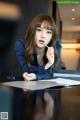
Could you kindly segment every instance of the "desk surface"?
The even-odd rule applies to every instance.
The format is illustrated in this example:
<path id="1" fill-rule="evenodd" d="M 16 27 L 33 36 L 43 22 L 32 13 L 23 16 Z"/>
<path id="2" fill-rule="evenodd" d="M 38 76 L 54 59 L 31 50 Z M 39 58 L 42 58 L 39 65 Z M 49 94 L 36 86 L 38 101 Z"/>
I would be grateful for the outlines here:
<path id="1" fill-rule="evenodd" d="M 32 91 L 26 91 L 25 89 L 23 90 L 19 88 L 7 87 L 2 87 L 1 85 L 0 90 L 0 112 L 8 112 L 8 117 L 10 118 L 9 120 L 28 120 L 80 120 L 80 87 L 78 86 L 70 88 L 56 89 L 51 88 L 51 89 L 38 90 Z"/>

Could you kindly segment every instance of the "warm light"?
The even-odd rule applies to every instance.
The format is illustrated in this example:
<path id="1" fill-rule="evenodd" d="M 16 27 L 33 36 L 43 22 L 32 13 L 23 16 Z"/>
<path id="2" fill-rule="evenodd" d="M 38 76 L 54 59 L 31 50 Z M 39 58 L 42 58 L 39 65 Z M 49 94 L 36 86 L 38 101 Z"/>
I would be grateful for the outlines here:
<path id="1" fill-rule="evenodd" d="M 80 25 L 75 25 L 77 26 L 63 26 L 63 28 L 62 28 L 64 32 L 80 32 Z"/>
<path id="2" fill-rule="evenodd" d="M 73 13 L 75 10 L 73 7 L 72 9 Z"/>
<path id="3" fill-rule="evenodd" d="M 75 18 L 72 18 L 72 20 L 75 20 Z"/>
<path id="4" fill-rule="evenodd" d="M 9 19 L 7 18 L 12 19 L 18 19 L 21 15 L 20 9 L 18 5 L 4 2 L 0 2 L 0 18 L 5 18 Z"/>
<path id="5" fill-rule="evenodd" d="M 72 44 L 67 44 L 69 43 L 65 44 L 62 44 L 62 48 L 67 49 L 80 49 L 80 43 Z"/>

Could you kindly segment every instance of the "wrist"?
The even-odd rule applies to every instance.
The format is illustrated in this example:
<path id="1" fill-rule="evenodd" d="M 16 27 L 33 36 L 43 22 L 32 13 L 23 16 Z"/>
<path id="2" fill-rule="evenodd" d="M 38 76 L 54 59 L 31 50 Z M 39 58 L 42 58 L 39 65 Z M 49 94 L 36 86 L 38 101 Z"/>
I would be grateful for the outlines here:
<path id="1" fill-rule="evenodd" d="M 45 69 L 51 68 L 50 67 L 54 64 L 50 62 L 49 62 L 45 65 Z"/>
<path id="2" fill-rule="evenodd" d="M 34 75 L 34 79 L 38 78 L 37 77 L 35 73 Z"/>

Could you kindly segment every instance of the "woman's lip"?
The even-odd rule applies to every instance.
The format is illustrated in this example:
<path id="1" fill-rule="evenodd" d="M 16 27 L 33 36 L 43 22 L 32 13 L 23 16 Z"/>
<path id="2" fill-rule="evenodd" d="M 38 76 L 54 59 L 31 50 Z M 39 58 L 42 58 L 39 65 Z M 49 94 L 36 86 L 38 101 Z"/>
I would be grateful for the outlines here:
<path id="1" fill-rule="evenodd" d="M 44 44 L 45 42 L 43 40 L 39 40 L 39 42 Z"/>
<path id="2" fill-rule="evenodd" d="M 43 42 L 45 41 L 43 40 L 38 40 Z"/>

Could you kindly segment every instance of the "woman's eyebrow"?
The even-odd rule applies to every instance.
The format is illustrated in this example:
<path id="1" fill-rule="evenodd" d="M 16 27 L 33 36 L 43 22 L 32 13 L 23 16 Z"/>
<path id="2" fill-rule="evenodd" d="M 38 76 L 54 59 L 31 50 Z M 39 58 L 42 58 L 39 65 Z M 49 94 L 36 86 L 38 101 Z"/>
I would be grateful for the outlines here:
<path id="1" fill-rule="evenodd" d="M 53 29 L 48 27 L 44 27 L 38 26 L 35 28 L 39 28 L 43 29 L 43 28 L 48 30 L 53 31 Z"/>
<path id="2" fill-rule="evenodd" d="M 52 31 L 54 30 L 50 28 L 49 28 L 46 29 Z"/>

